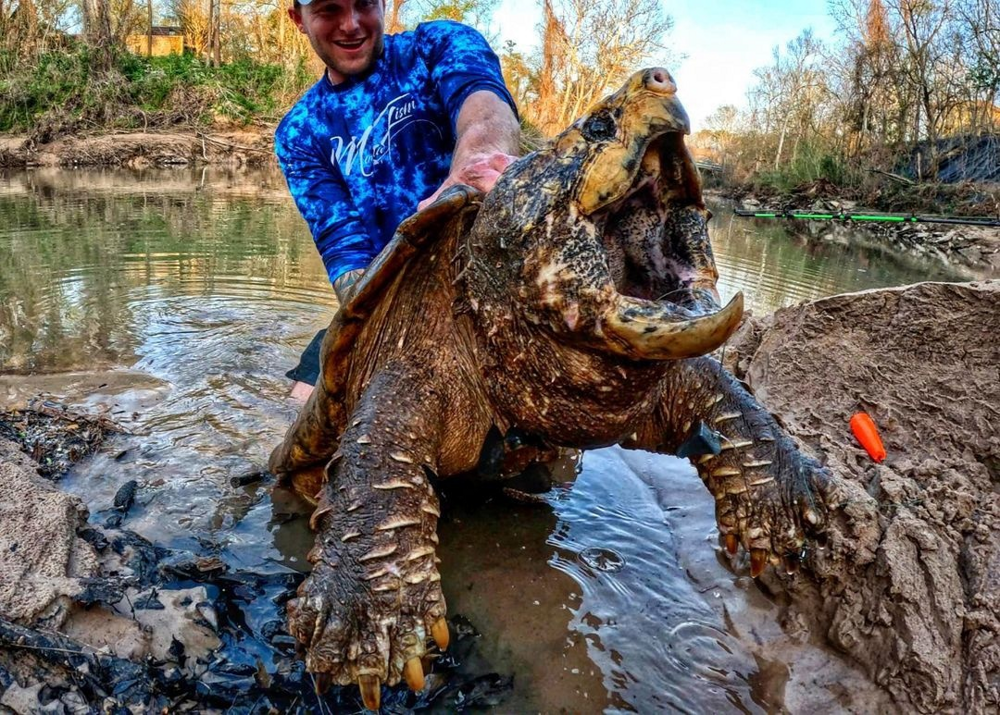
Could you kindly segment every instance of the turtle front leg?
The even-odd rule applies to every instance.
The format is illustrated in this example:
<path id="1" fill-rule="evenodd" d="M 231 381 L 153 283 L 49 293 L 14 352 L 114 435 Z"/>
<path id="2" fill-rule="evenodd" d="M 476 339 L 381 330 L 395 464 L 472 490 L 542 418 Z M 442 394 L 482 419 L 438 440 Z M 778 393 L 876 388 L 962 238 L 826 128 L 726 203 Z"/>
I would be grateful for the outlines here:
<path id="1" fill-rule="evenodd" d="M 432 637 L 443 650 L 449 641 L 436 555 L 439 503 L 428 477 L 436 462 L 440 430 L 440 402 L 433 391 L 412 378 L 403 380 L 403 374 L 385 370 L 373 378 L 351 417 L 330 465 L 311 524 L 318 536 L 309 557 L 314 569 L 288 606 L 290 632 L 307 648 L 306 664 L 321 691 L 330 683 L 359 685 L 366 708 L 379 709 L 381 683 L 396 684 L 404 677 L 413 690 L 423 689 L 422 658 Z"/>
<path id="2" fill-rule="evenodd" d="M 712 358 L 698 358 L 675 362 L 663 385 L 662 397 L 651 416 L 623 446 L 645 449 L 689 458 L 716 501 L 717 522 L 728 552 L 735 555 L 740 543 L 750 552 L 752 577 L 760 575 L 769 560 L 774 563 L 783 562 L 789 573 L 798 567 L 806 538 L 817 536 L 823 529 L 829 510 L 835 501 L 833 476 L 815 460 L 802 452 L 772 417 L 731 374 Z"/>

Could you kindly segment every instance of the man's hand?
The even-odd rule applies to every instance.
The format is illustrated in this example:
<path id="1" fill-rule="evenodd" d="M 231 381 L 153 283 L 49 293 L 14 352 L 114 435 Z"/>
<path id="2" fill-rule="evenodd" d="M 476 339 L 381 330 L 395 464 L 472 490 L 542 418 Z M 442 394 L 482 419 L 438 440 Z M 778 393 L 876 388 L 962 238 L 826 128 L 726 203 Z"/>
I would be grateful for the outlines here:
<path id="1" fill-rule="evenodd" d="M 500 152 L 470 157 L 470 162 L 460 167 L 452 166 L 452 170 L 445 182 L 429 197 L 418 203 L 418 211 L 422 210 L 432 203 L 446 190 L 450 187 L 459 184 L 469 185 L 485 193 L 491 189 L 504 170 L 519 157 Z"/>
<path id="2" fill-rule="evenodd" d="M 421 210 L 435 201 L 442 192 L 455 184 L 466 184 L 487 193 L 493 186 L 500 174 L 517 158 L 516 153 L 519 148 L 520 128 L 514 113 L 505 101 L 491 91 L 481 90 L 470 95 L 463 103 L 458 116 L 456 129 L 457 139 L 448 178 L 433 194 L 419 203 L 417 209 Z"/>

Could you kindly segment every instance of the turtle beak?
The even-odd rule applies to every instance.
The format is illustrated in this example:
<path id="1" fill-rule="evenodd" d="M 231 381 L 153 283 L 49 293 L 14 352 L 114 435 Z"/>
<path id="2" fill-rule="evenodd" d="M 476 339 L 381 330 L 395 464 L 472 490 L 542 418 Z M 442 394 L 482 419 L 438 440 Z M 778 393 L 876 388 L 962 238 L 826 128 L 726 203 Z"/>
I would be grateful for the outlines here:
<path id="1" fill-rule="evenodd" d="M 618 294 L 604 317 L 603 324 L 609 347 L 616 352 L 637 359 L 662 360 L 684 359 L 707 354 L 722 345 L 739 325 L 743 315 L 743 296 L 740 292 L 721 310 L 713 291 L 695 290 L 694 306 L 689 308 L 670 303 L 652 302 Z"/>

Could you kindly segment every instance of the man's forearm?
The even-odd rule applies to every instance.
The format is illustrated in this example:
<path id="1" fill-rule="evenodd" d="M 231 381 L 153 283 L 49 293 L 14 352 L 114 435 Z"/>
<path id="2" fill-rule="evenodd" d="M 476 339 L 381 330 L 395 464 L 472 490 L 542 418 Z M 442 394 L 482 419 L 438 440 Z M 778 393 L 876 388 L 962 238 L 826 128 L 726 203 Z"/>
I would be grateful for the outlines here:
<path id="1" fill-rule="evenodd" d="M 438 198 L 442 192 L 457 184 L 465 184 L 487 193 L 508 165 L 515 160 L 519 150 L 520 130 L 515 114 L 508 104 L 491 91 L 482 90 L 472 93 L 463 103 L 456 123 L 457 138 L 448 177 L 436 191 L 418 204 L 418 210 L 425 208 Z"/>
<path id="2" fill-rule="evenodd" d="M 452 160 L 453 174 L 455 167 L 461 167 L 484 155 L 499 153 L 517 156 L 519 152 L 520 128 L 517 119 L 509 105 L 492 91 L 483 90 L 472 93 L 463 103 L 457 119 L 457 140 Z"/>

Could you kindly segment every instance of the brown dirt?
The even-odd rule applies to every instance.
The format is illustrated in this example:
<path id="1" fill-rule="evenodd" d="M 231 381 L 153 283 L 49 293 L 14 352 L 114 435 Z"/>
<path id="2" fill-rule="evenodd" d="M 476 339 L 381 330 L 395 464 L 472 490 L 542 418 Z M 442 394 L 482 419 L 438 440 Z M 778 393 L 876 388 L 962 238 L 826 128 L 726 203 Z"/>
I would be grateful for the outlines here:
<path id="1" fill-rule="evenodd" d="M 69 613 L 73 596 L 79 595 L 99 569 L 98 557 L 91 545 L 77 536 L 79 531 L 87 526 L 88 511 L 78 497 L 61 492 L 43 477 L 54 482 L 75 462 L 97 450 L 108 433 L 124 431 L 105 417 L 72 411 L 54 403 L 39 401 L 29 406 L 0 411 L 0 618 L 25 625 L 61 626 Z"/>
<path id="2" fill-rule="evenodd" d="M 844 480 L 845 508 L 830 529 L 828 547 L 812 552 L 808 577 L 768 576 L 767 587 L 792 593 L 789 622 L 808 622 L 837 648 L 853 657 L 906 711 L 1000 712 L 1000 339 L 1000 280 L 966 284 L 931 283 L 838 296 L 779 311 L 761 321 L 750 320 L 727 347 L 724 362 L 751 385 L 759 399 L 779 416 L 792 434 L 816 453 Z M 888 452 L 888 460 L 877 466 L 853 440 L 847 424 L 851 414 L 867 410 L 879 427 Z"/>
<path id="3" fill-rule="evenodd" d="M 182 166 L 216 164 L 239 166 L 257 166 L 273 162 L 273 127 L 235 132 L 132 132 L 61 136 L 47 143 L 39 144 L 29 137 L 0 137 L 0 167 L 22 168 L 44 166 L 75 167 L 98 166 L 120 166 L 132 168 L 143 168 L 151 166 Z"/>

